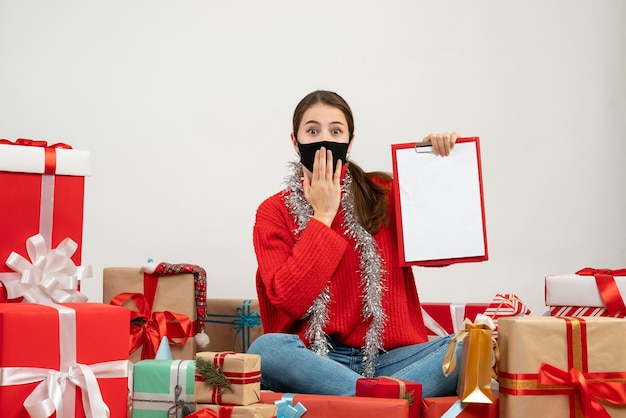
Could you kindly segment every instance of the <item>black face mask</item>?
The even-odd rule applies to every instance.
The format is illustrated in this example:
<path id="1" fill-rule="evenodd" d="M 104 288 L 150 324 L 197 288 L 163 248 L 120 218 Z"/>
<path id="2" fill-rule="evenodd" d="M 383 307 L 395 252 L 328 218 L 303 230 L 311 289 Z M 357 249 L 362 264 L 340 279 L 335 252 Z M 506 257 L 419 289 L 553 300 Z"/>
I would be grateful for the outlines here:
<path id="1" fill-rule="evenodd" d="M 349 143 L 342 143 L 326 141 L 317 142 L 308 144 L 302 144 L 297 142 L 300 155 L 300 162 L 311 172 L 313 172 L 313 166 L 315 158 L 315 154 L 322 146 L 331 151 L 333 158 L 333 171 L 334 171 L 338 160 L 342 160 L 342 165 L 345 165 Z"/>

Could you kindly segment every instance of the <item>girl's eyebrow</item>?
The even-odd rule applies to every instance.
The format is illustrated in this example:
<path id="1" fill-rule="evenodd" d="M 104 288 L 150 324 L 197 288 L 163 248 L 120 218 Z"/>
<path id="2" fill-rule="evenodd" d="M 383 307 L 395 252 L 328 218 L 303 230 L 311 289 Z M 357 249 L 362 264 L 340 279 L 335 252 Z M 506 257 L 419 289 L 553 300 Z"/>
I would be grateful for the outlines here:
<path id="1" fill-rule="evenodd" d="M 321 124 L 317 121 L 315 120 L 309 120 L 305 122 L 303 123 L 305 124 Z M 339 121 L 334 121 L 329 123 L 332 125 L 333 124 L 338 124 L 343 126 L 344 124 L 343 122 Z"/>

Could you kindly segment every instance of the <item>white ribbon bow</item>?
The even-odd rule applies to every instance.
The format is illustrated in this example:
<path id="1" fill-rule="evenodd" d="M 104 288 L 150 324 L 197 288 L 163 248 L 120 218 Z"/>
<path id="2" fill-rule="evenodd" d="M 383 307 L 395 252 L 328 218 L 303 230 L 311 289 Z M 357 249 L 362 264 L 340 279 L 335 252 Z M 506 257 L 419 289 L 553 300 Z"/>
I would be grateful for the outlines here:
<path id="1" fill-rule="evenodd" d="M 30 261 L 19 254 L 12 252 L 6 261 L 6 265 L 15 271 L 21 273 L 21 280 L 4 283 L 10 299 L 23 296 L 27 302 L 36 303 L 55 303 L 86 302 L 88 298 L 77 290 L 79 281 L 93 276 L 91 266 L 76 266 L 71 259 L 78 247 L 77 243 L 67 237 L 54 249 L 48 252 L 45 241 L 42 235 L 38 234 L 29 238 L 26 243 L 27 250 Z"/>

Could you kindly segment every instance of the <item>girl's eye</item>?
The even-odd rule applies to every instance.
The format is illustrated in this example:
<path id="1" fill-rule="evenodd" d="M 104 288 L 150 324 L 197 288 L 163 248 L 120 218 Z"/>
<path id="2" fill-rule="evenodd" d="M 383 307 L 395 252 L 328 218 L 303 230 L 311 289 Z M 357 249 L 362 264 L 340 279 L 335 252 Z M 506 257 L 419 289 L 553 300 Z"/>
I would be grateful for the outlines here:
<path id="1" fill-rule="evenodd" d="M 341 134 L 342 131 L 339 129 L 334 129 L 330 132 L 334 135 L 338 135 Z"/>
<path id="2" fill-rule="evenodd" d="M 318 133 L 319 132 L 315 129 L 311 128 L 306 131 L 309 134 L 314 135 Z"/>

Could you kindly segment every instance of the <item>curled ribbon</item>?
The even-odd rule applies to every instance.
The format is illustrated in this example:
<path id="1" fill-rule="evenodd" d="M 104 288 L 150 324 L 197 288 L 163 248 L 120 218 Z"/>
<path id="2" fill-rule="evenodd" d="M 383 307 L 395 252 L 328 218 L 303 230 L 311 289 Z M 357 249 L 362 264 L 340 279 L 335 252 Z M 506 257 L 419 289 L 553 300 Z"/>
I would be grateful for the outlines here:
<path id="1" fill-rule="evenodd" d="M 605 409 L 599 399 L 614 405 L 622 405 L 626 404 L 626 383 L 614 381 L 602 381 L 602 373 L 584 373 L 575 368 L 571 368 L 567 371 L 558 368 L 549 364 L 542 363 L 539 370 L 539 376 L 538 380 L 540 384 L 551 386 L 564 386 L 575 390 L 579 396 L 584 416 L 592 418 L 610 418 L 610 414 Z"/>
<path id="2" fill-rule="evenodd" d="M 302 417 L 307 410 L 306 407 L 299 402 L 293 406 L 295 394 L 287 393 L 282 396 L 281 399 L 274 402 L 277 407 L 277 414 L 276 418 L 298 418 Z"/>
<path id="3" fill-rule="evenodd" d="M 13 251 L 6 260 L 6 265 L 15 271 L 21 274 L 21 280 L 7 283 L 7 290 L 9 297 L 14 298 L 22 296 L 27 302 L 36 303 L 53 303 L 86 302 L 88 298 L 77 290 L 80 281 L 92 277 L 91 266 L 76 266 L 71 259 L 78 247 L 77 243 L 69 238 L 64 239 L 57 248 L 48 252 L 46 244 L 42 235 L 38 234 L 28 238 L 26 245 L 30 261 Z"/>
<path id="4" fill-rule="evenodd" d="M 447 377 L 456 370 L 458 346 L 466 337 L 470 329 L 490 329 L 492 332 L 495 328 L 495 323 L 492 318 L 483 314 L 478 314 L 473 323 L 468 319 L 464 320 L 465 327 L 454 334 L 450 341 L 446 350 L 442 367 L 443 374 Z"/>
<path id="5" fill-rule="evenodd" d="M 131 321 L 130 354 L 143 346 L 141 357 L 143 359 L 154 359 L 157 350 L 163 337 L 167 336 L 169 344 L 184 345 L 188 338 L 193 336 L 193 330 L 192 323 L 188 316 L 168 311 L 158 312 L 152 312 L 152 305 L 148 300 L 144 294 L 127 292 L 119 294 L 110 301 L 111 305 L 123 306 L 127 300 L 132 299 L 139 311 L 131 311 Z M 183 339 L 178 342 L 174 339 Z"/>
<path id="6" fill-rule="evenodd" d="M 626 269 L 611 270 L 607 269 L 596 269 L 587 267 L 576 272 L 575 274 L 585 276 L 594 276 L 601 297 L 606 307 L 607 313 L 612 316 L 619 312 L 626 313 L 626 307 L 623 300 L 614 278 L 614 276 L 626 276 Z"/>

